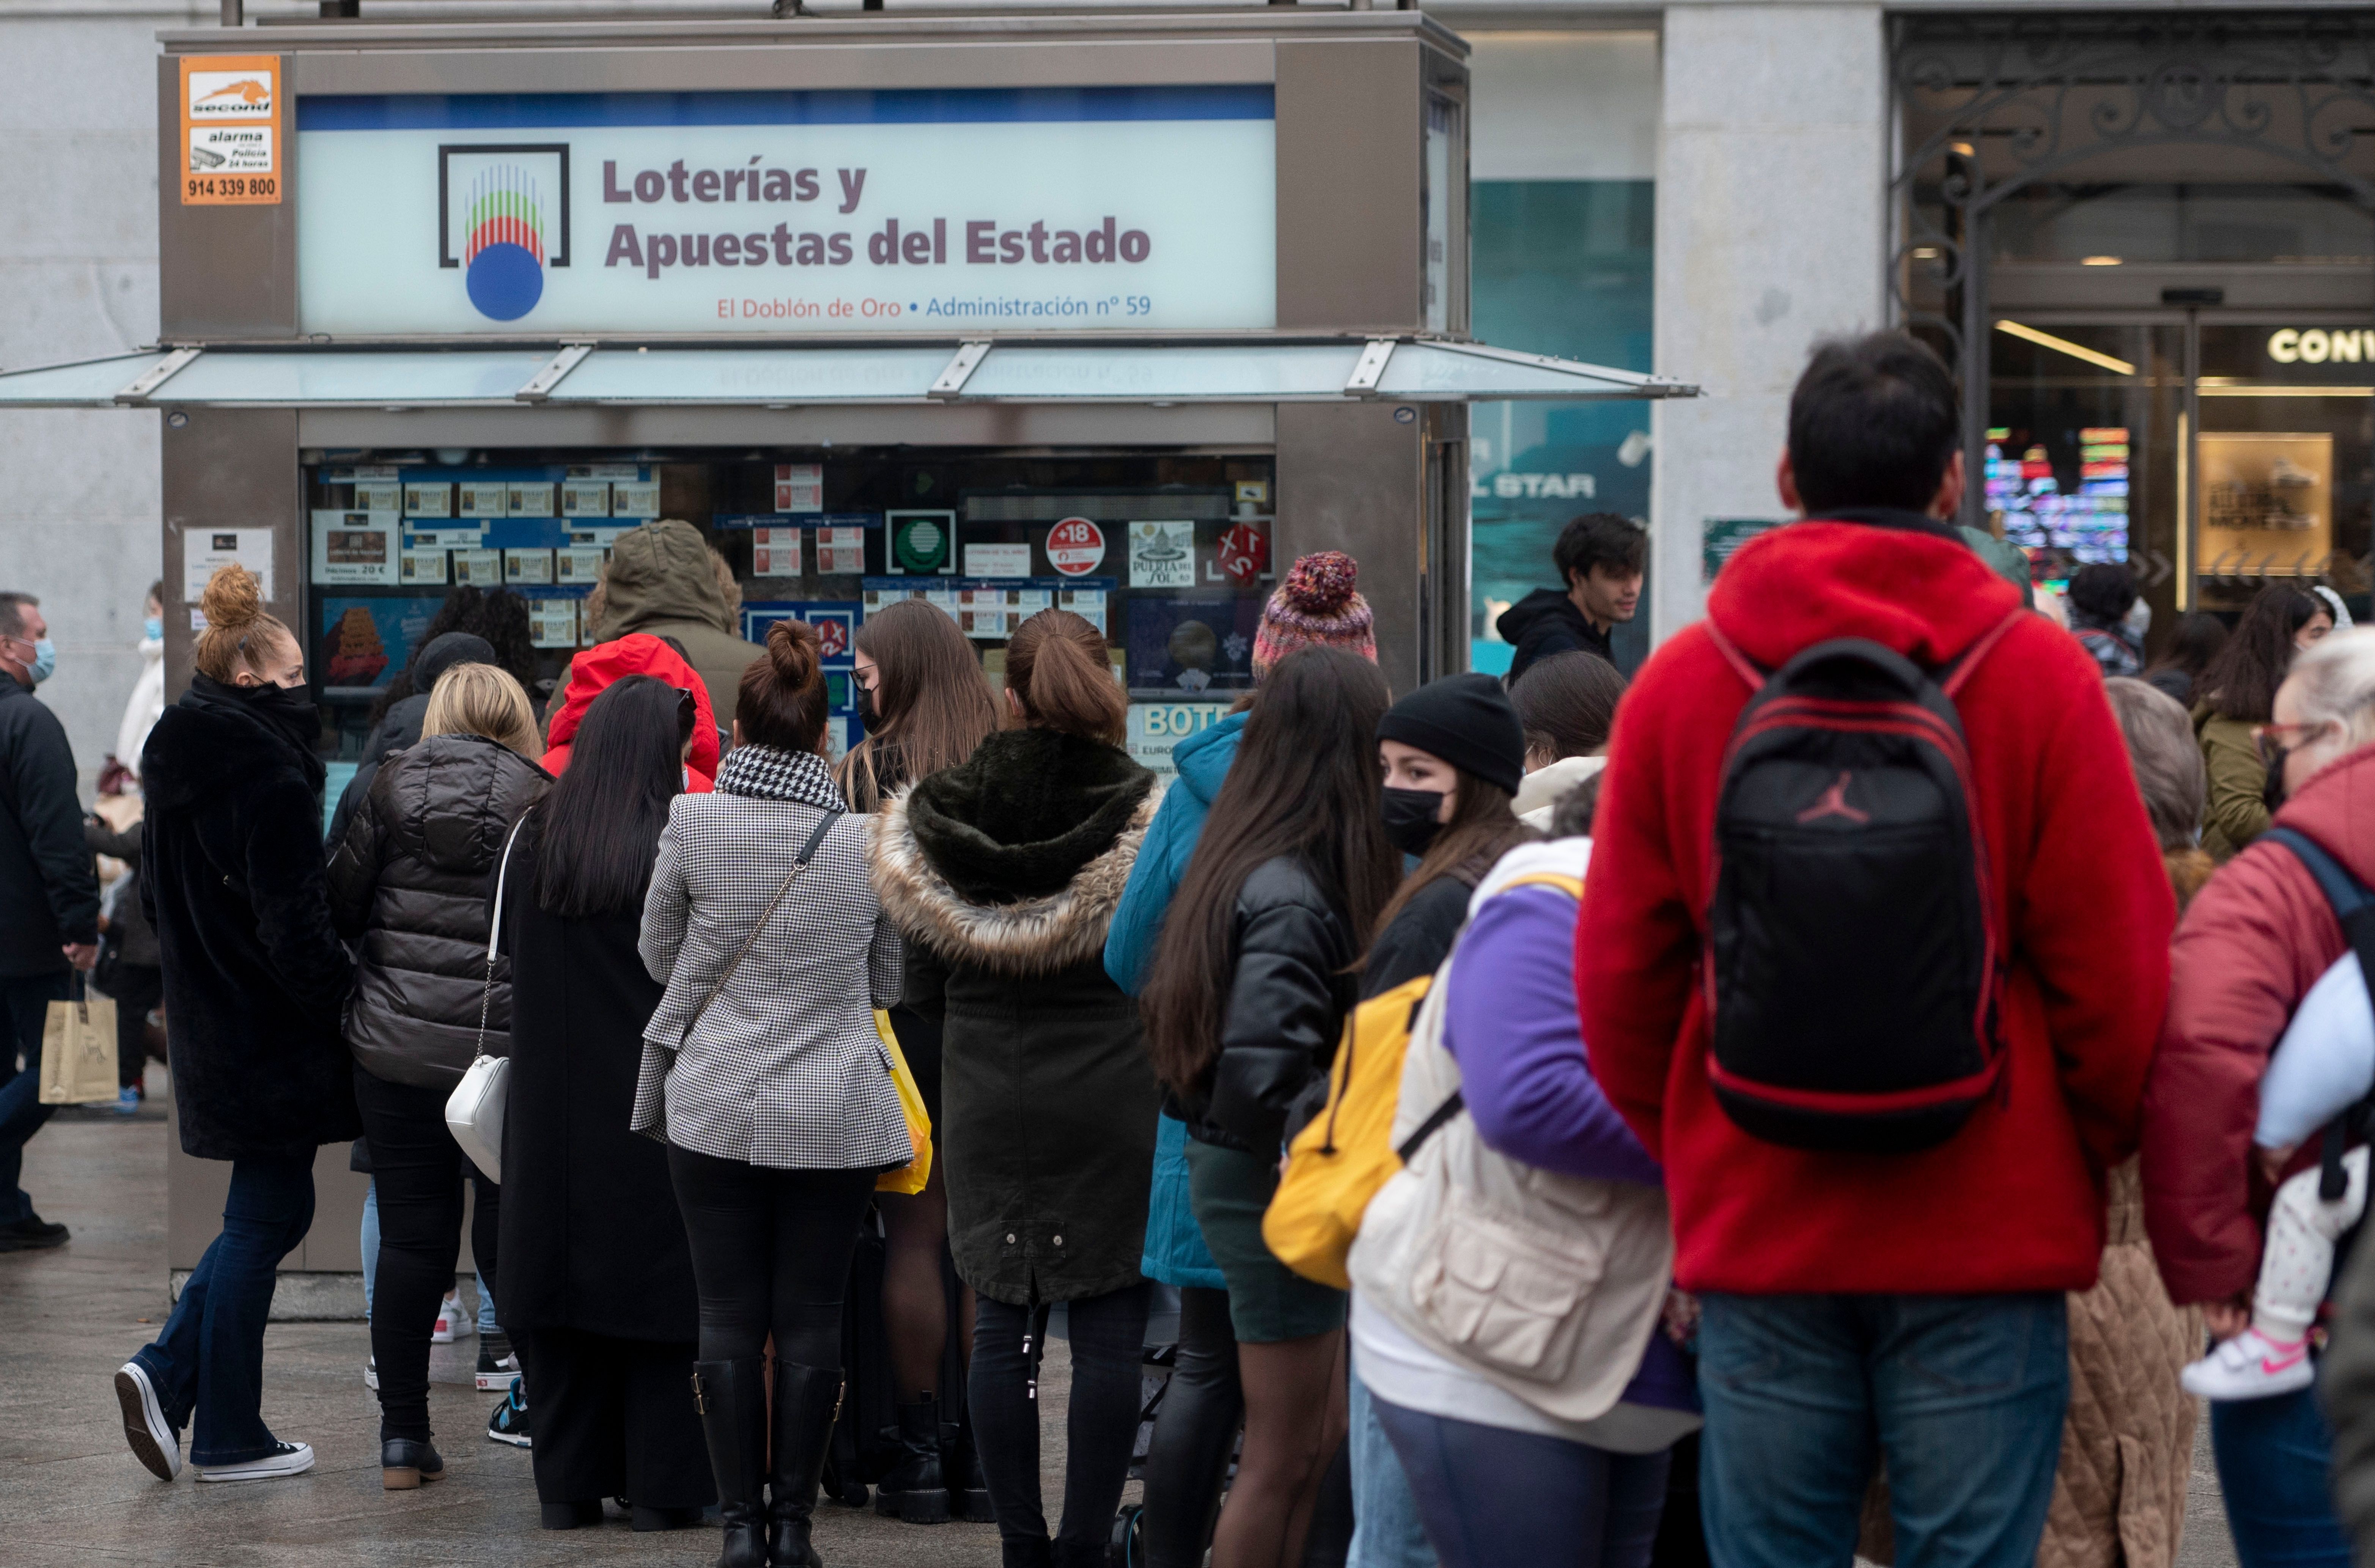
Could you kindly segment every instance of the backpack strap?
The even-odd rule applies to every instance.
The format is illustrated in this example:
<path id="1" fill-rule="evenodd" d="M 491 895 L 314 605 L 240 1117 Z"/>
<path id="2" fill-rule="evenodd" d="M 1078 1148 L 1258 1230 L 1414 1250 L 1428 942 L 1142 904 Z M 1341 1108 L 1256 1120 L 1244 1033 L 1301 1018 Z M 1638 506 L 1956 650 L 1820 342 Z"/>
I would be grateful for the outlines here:
<path id="1" fill-rule="evenodd" d="M 2020 607 L 2012 611 L 1941 669 L 1939 684 L 1949 700 L 1953 700 L 1979 665 L 2008 631 L 2031 611 Z M 1761 689 L 1770 674 L 1747 657 L 1716 623 L 1711 616 L 1702 622 L 1715 645 L 1752 690 Z"/>
<path id="2" fill-rule="evenodd" d="M 2263 836 L 2286 848 L 2303 863 L 2331 904 L 2337 920 L 2360 961 L 2365 983 L 2375 987 L 2375 894 L 2327 850 L 2308 835 L 2287 825 L 2268 829 Z M 2328 1203 L 2340 1198 L 2347 1189 L 2343 1160 L 2350 1136 L 2366 1124 L 2375 1095 L 2369 1095 L 2328 1123 L 2322 1133 L 2320 1197 Z"/>
<path id="3" fill-rule="evenodd" d="M 1701 621 L 1714 645 L 1754 693 L 1763 687 L 1770 674 L 1747 657 L 1721 630 L 1711 615 Z"/>

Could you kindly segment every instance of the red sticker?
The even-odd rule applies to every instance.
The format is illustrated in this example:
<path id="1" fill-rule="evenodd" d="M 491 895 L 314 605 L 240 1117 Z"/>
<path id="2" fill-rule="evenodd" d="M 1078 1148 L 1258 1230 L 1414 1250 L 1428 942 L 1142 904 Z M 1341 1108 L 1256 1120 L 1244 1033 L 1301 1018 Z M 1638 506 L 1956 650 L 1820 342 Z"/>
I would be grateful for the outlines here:
<path id="1" fill-rule="evenodd" d="M 1106 547 L 1105 535 L 1097 524 L 1086 518 L 1075 517 L 1060 520 L 1049 532 L 1045 550 L 1054 570 L 1066 575 L 1080 576 L 1094 571 L 1104 560 Z"/>
<path id="2" fill-rule="evenodd" d="M 821 658 L 829 659 L 840 657 L 849 653 L 850 634 L 847 621 L 838 619 L 821 619 L 809 623 L 819 635 Z"/>
<path id="3" fill-rule="evenodd" d="M 1251 525 L 1240 522 L 1227 528 L 1217 541 L 1216 559 L 1221 571 L 1230 583 L 1241 587 L 1251 584 L 1268 567 L 1269 547 L 1266 533 Z"/>

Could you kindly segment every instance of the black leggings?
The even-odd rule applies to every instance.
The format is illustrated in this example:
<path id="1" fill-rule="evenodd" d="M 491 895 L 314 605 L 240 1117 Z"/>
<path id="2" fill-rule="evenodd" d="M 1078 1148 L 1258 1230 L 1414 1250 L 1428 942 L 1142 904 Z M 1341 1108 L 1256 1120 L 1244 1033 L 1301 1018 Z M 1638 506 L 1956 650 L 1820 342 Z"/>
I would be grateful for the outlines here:
<path id="1" fill-rule="evenodd" d="M 1216 1508 L 1243 1415 L 1243 1398 L 1238 1381 L 1237 1351 L 1225 1290 L 1181 1287 L 1178 1348 L 1147 1458 L 1143 1521 L 1147 1568 L 1201 1568 Z"/>
<path id="2" fill-rule="evenodd" d="M 772 1332 L 777 1362 L 828 1369 L 841 1366 L 841 1312 L 859 1225 L 878 1175 L 874 1170 L 786 1170 L 754 1166 L 668 1146 L 670 1177 L 686 1227 L 699 1301 L 699 1355 L 705 1362 L 759 1357 Z"/>
<path id="3" fill-rule="evenodd" d="M 379 1378 L 382 1438 L 428 1439 L 431 1436 L 428 1407 L 430 1346 L 439 1301 L 455 1279 L 462 1227 L 464 1173 L 470 1168 L 443 1120 L 448 1091 L 386 1082 L 356 1067 L 353 1084 L 372 1161 L 380 1221 L 379 1252 L 372 1299 L 371 1341 Z M 473 1260 L 500 1308 L 497 1253 L 499 1188 L 472 1171 L 477 1199 L 470 1227 Z"/>
<path id="4" fill-rule="evenodd" d="M 1072 1300 L 1067 1306 L 1071 1385 L 1067 1422 L 1068 1458 L 1062 1518 L 1057 1539 L 1084 1547 L 1107 1540 L 1127 1476 L 1139 1419 L 1143 1338 L 1149 1310 L 1149 1289 L 1142 1283 L 1099 1296 Z M 1034 1310 L 984 1298 L 978 1302 L 968 1390 L 977 1451 L 1003 1539 L 1047 1539 L 1040 1491 L 1040 1408 L 1032 1396 L 1025 1342 Z"/>

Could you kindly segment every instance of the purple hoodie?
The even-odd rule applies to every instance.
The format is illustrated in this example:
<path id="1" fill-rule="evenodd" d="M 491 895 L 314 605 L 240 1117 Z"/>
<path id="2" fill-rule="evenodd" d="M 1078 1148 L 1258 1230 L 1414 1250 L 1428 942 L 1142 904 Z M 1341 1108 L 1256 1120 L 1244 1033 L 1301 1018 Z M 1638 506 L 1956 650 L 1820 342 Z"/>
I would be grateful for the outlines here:
<path id="1" fill-rule="evenodd" d="M 1587 1063 L 1575 999 L 1573 949 L 1577 903 L 1556 888 L 1530 884 L 1482 897 L 1452 960 L 1443 1041 L 1460 1068 L 1463 1098 L 1484 1145 L 1508 1159 L 1567 1176 L 1662 1185 L 1662 1171 L 1605 1100 Z M 1690 1366 L 1661 1327 L 1652 1333 L 1641 1367 L 1622 1397 L 1625 1403 L 1696 1411 L 1699 1408 Z"/>

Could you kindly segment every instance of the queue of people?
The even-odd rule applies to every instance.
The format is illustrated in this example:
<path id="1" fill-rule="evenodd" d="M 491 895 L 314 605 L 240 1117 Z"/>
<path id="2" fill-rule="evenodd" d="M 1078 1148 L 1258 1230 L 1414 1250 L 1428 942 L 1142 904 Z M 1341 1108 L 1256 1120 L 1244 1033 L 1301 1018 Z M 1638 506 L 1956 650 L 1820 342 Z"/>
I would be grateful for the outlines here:
<path id="1" fill-rule="evenodd" d="M 1954 525 L 1965 484 L 1952 374 L 1902 334 L 1821 345 L 1793 395 L 1778 488 L 1802 522 L 1754 539 L 1629 684 L 1603 654 L 1639 596 L 1640 530 L 1595 513 L 1561 537 L 1558 592 L 1518 617 L 1519 668 L 1389 690 L 1349 557 L 1304 556 L 1269 598 L 1237 711 L 1176 748 L 1167 789 L 1122 747 L 1126 709 L 1100 631 L 1062 609 L 1023 622 L 994 687 L 950 619 L 919 601 L 871 615 L 856 637 L 862 743 L 832 766 L 818 635 L 784 620 L 759 649 L 686 644 L 671 613 L 715 627 L 711 557 L 681 524 L 638 541 L 609 587 L 611 640 L 579 654 L 548 719 L 486 636 L 457 629 L 429 645 L 325 861 L 303 651 L 237 567 L 208 584 L 195 678 L 145 741 L 139 898 L 155 934 L 184 1149 L 233 1165 L 224 1225 L 160 1334 L 116 1374 L 128 1445 L 155 1475 L 226 1482 L 302 1474 L 313 1452 L 264 1420 L 261 1354 L 274 1268 L 311 1222 L 313 1150 L 360 1133 L 379 1188 L 372 1342 L 385 1488 L 408 1491 L 448 1473 L 429 1422 L 428 1350 L 474 1182 L 472 1251 L 520 1359 L 490 1434 L 529 1440 L 544 1527 L 591 1527 L 621 1497 L 638 1530 L 721 1527 L 720 1568 L 818 1568 L 815 1516 L 850 1375 L 844 1328 L 860 1229 L 880 1223 L 892 1412 L 875 1506 L 909 1524 L 994 1520 L 1009 1568 L 1105 1563 L 1117 1534 L 1156 1568 L 1653 1563 L 2173 1563 L 2202 1398 L 2241 1562 L 2338 1563 L 2375 1533 L 2375 1264 L 2349 1245 L 2367 1205 L 2375 861 L 2356 789 L 2375 753 L 2375 640 L 2323 595 L 2272 585 L 2224 641 L 2183 620 L 2153 662 L 2126 570 L 2082 572 L 2063 630 Z M 480 1054 L 510 1058 L 499 1168 L 476 1168 L 446 1122 L 447 1096 Z M 1062 1499 L 1052 1521 L 1042 1488 L 1040 1364 L 1058 1311 L 1071 1359 Z M 1124 1513 L 1158 1284 L 1176 1293 L 1178 1326 L 1135 1516 Z M 26 603 L 0 597 L 0 674 L 41 640 Z M 83 905 L 63 886 L 40 935 L 73 966 Z M 40 728 L 0 682 L 0 725 Z"/>

